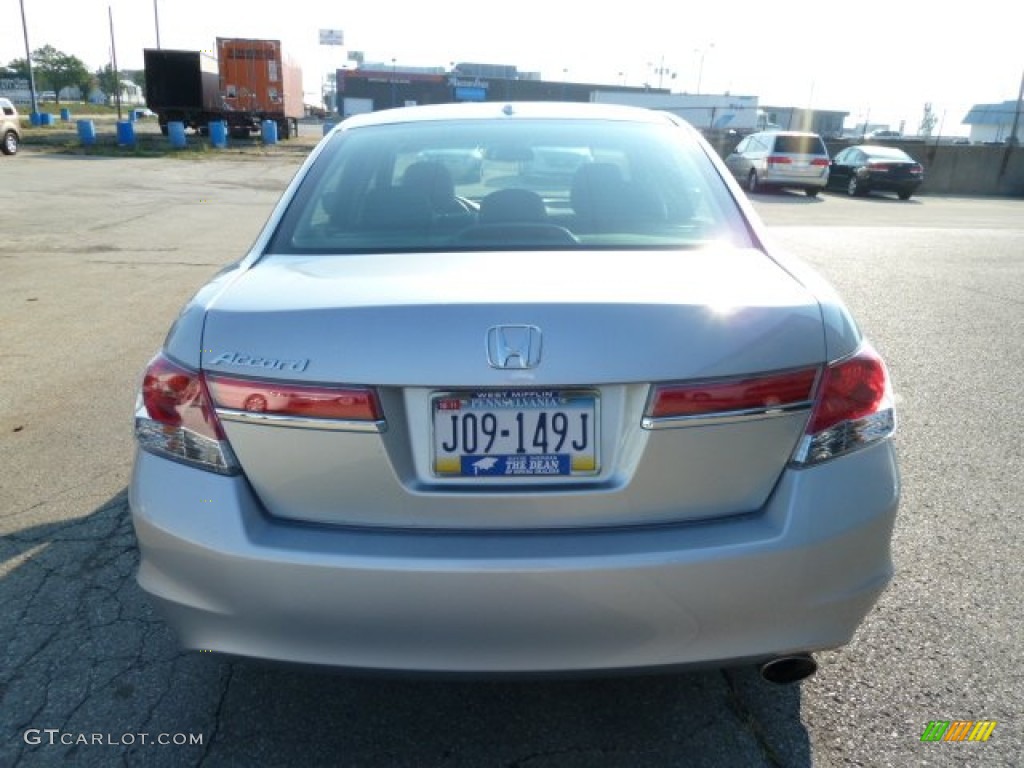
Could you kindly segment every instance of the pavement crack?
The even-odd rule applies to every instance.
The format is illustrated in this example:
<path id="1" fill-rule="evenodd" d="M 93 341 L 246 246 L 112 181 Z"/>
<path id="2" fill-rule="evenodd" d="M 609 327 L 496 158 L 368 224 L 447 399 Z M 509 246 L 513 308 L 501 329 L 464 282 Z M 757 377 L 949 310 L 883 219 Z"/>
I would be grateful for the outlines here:
<path id="1" fill-rule="evenodd" d="M 773 747 L 768 737 L 768 732 L 744 701 L 735 680 L 727 669 L 722 669 L 721 673 L 727 689 L 727 703 L 745 729 L 749 732 L 768 763 L 776 768 L 786 768 L 787 764 L 783 758 Z"/>
<path id="2" fill-rule="evenodd" d="M 224 710 L 226 703 L 229 690 L 233 678 L 234 670 L 234 665 L 228 662 L 228 669 L 224 683 L 219 697 L 214 715 L 214 724 L 208 742 L 204 745 L 204 749 L 196 765 L 198 768 L 206 764 L 214 744 L 221 729 Z"/>

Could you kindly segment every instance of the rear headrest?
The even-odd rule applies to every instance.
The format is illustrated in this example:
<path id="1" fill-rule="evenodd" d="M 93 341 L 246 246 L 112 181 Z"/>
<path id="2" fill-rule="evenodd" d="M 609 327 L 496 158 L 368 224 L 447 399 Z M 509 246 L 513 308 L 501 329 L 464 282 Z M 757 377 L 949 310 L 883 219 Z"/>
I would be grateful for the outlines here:
<path id="1" fill-rule="evenodd" d="M 401 186 L 406 189 L 418 191 L 428 196 L 432 201 L 444 201 L 454 198 L 455 194 L 454 183 L 450 172 L 442 163 L 424 161 L 411 164 L 404 172 L 401 179 Z"/>
<path id="2" fill-rule="evenodd" d="M 488 195 L 481 201 L 479 215 L 479 223 L 539 222 L 547 220 L 547 212 L 543 199 L 535 192 L 519 188 L 509 188 L 496 191 Z"/>

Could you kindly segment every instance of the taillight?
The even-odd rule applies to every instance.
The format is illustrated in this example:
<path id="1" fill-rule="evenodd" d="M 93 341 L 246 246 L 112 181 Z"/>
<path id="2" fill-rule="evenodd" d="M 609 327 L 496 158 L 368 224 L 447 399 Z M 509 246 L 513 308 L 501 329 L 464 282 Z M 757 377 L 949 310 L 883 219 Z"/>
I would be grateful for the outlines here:
<path id="1" fill-rule="evenodd" d="M 825 166 L 829 166 L 831 162 L 827 159 L 823 158 L 816 158 L 811 161 L 810 165 L 820 167 Z"/>
<path id="2" fill-rule="evenodd" d="M 381 419 L 381 410 L 374 391 L 359 387 L 334 387 L 301 385 L 278 382 L 266 382 L 217 376 L 207 376 L 206 381 L 217 408 L 235 411 L 241 415 L 249 414 L 306 419 L 324 419 L 346 421 L 377 421 Z"/>
<path id="3" fill-rule="evenodd" d="M 222 474 L 232 474 L 238 471 L 239 467 L 221 428 L 201 374 L 171 361 L 159 353 L 149 364 L 144 375 L 136 407 L 135 432 L 140 448 L 156 454 Z"/>
<path id="4" fill-rule="evenodd" d="M 879 441 L 891 435 L 895 428 L 895 419 L 890 381 L 884 363 L 872 347 L 865 344 L 855 355 L 826 367 L 819 386 L 813 410 L 804 435 L 793 457 L 793 463 L 800 465 L 810 465 L 840 456 Z"/>
<path id="5" fill-rule="evenodd" d="M 786 156 L 768 156 L 766 162 L 770 165 L 778 165 L 791 164 L 792 160 Z"/>
<path id="6" fill-rule="evenodd" d="M 655 419 L 680 419 L 747 412 L 766 412 L 800 406 L 807 406 L 811 400 L 813 388 L 819 369 L 811 368 L 796 371 L 744 378 L 656 386 L 647 410 L 648 426 L 654 426 L 648 421 Z"/>
<path id="7" fill-rule="evenodd" d="M 870 170 L 875 171 L 888 171 L 892 170 L 893 166 L 891 163 L 881 162 L 870 162 L 869 165 Z"/>
<path id="8" fill-rule="evenodd" d="M 923 167 L 919 164 L 913 164 L 909 169 L 910 174 L 915 175 L 919 175 L 923 173 Z"/>

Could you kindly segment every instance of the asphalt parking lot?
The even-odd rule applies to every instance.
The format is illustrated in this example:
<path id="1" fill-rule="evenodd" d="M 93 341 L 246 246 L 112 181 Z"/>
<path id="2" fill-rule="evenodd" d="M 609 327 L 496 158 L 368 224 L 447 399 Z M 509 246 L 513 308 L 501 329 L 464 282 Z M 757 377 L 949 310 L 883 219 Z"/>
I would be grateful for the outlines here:
<path id="1" fill-rule="evenodd" d="M 1024 399 L 1024 200 L 820 196 L 754 195 L 754 204 L 778 240 L 832 279 L 891 367 L 898 399 L 904 496 L 894 544 L 897 577 L 850 647 L 819 655 L 820 673 L 799 686 L 770 687 L 750 669 L 704 670 L 670 676 L 586 681 L 449 682 L 354 678 L 320 670 L 287 668 L 181 650 L 134 583 L 136 552 L 125 496 L 132 454 L 131 417 L 137 377 L 187 297 L 224 264 L 244 253 L 301 159 L 300 153 L 150 158 L 52 155 L 28 150 L 0 162 L 0 489 L 0 649 L 0 765 L 170 765 L 504 766 L 526 768 L 597 766 L 1018 766 L 1024 753 L 1024 481 Z M 987 742 L 921 742 L 929 721 L 996 721 Z"/>

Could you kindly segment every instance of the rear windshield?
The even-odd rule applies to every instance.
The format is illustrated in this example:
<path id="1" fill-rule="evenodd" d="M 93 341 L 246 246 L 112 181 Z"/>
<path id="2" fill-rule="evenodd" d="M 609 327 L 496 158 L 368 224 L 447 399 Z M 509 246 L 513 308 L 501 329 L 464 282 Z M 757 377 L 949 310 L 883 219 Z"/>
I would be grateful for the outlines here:
<path id="1" fill-rule="evenodd" d="M 271 240 L 269 251 L 296 254 L 420 250 L 500 250 L 580 248 L 675 248 L 726 239 L 742 245 L 750 245 L 744 222 L 719 173 L 698 144 L 676 125 L 616 121 L 514 120 L 420 122 L 356 128 L 335 134 L 305 176 Z"/>
<path id="2" fill-rule="evenodd" d="M 827 155 L 827 151 L 821 138 L 817 136 L 798 136 L 780 135 L 775 137 L 775 147 L 774 152 L 781 154 L 802 154 Z"/>
<path id="3" fill-rule="evenodd" d="M 897 148 L 881 147 L 870 147 L 865 150 L 866 154 L 874 158 L 881 158 L 909 162 L 914 162 L 912 158 L 905 152 Z"/>

